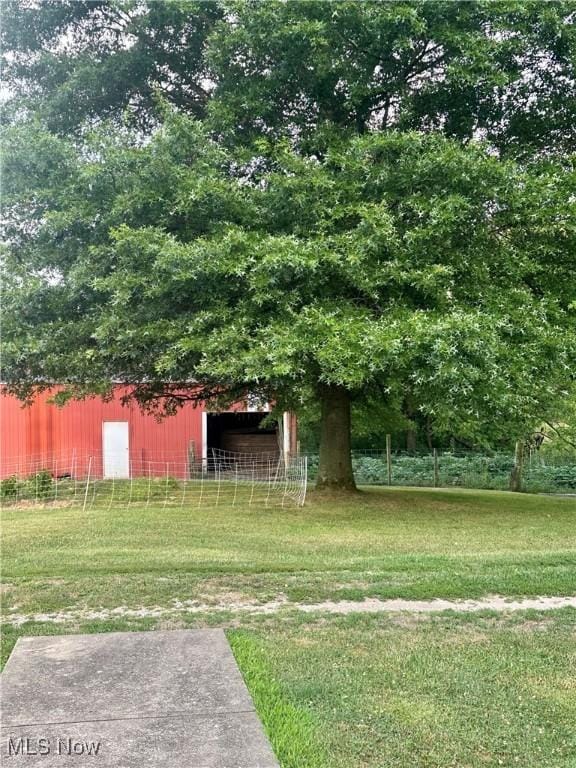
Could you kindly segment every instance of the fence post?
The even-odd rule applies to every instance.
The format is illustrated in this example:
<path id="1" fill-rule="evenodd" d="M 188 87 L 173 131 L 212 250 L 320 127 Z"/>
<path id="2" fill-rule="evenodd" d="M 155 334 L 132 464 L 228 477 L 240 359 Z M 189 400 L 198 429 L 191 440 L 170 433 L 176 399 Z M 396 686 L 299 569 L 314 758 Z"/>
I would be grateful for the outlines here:
<path id="1" fill-rule="evenodd" d="M 221 489 L 221 472 L 222 464 L 219 460 L 215 465 L 214 471 L 215 479 L 217 475 L 217 492 L 215 506 L 218 506 L 219 502 L 220 495 Z"/>
<path id="2" fill-rule="evenodd" d="M 89 486 L 91 473 L 92 461 L 92 457 L 89 457 L 88 469 L 87 476 L 86 486 L 83 505 L 83 513 L 86 509 L 86 508 Z"/>
<path id="3" fill-rule="evenodd" d="M 237 496 L 238 484 L 238 463 L 239 462 L 235 461 L 234 466 L 235 475 L 234 488 L 234 494 L 232 504 L 232 506 L 235 506 Z"/>
<path id="4" fill-rule="evenodd" d="M 306 455 L 304 458 L 304 479 L 303 492 L 301 498 L 301 506 L 304 506 L 306 498 L 307 489 L 308 481 L 308 458 Z"/>
<path id="5" fill-rule="evenodd" d="M 270 459 L 269 456 L 267 460 L 268 470 L 267 478 L 268 482 L 268 489 L 265 502 L 265 508 L 268 508 L 269 501 L 270 497 L 272 480 L 271 475 L 271 468 Z M 286 452 L 285 457 L 285 466 L 288 459 L 288 455 Z"/>
<path id="6" fill-rule="evenodd" d="M 510 475 L 509 487 L 509 491 L 522 492 L 522 487 L 523 459 L 524 459 L 524 442 L 520 440 L 516 442 L 515 450 L 514 465 Z"/>
<path id="7" fill-rule="evenodd" d="M 255 462 L 253 459 L 252 466 L 252 481 L 251 492 L 249 502 L 249 506 L 251 506 L 253 501 L 255 486 L 255 481 L 256 469 Z"/>
<path id="8" fill-rule="evenodd" d="M 129 509 L 132 502 L 133 492 L 134 471 L 133 460 L 129 459 L 129 470 L 130 480 L 129 497 L 127 505 Z"/>
<path id="9" fill-rule="evenodd" d="M 439 465 L 438 452 L 436 448 L 433 449 L 434 471 L 434 486 L 435 488 L 439 486 Z"/>
<path id="10" fill-rule="evenodd" d="M 388 485 L 391 486 L 392 482 L 392 467 L 391 444 L 391 435 L 387 433 L 386 438 L 386 451 L 387 473 L 387 477 Z"/>
<path id="11" fill-rule="evenodd" d="M 192 478 L 193 474 L 193 467 L 195 467 L 196 461 L 195 441 L 191 440 L 190 439 L 188 447 L 188 477 Z"/>
<path id="12" fill-rule="evenodd" d="M 169 464 L 170 463 L 166 462 L 165 487 L 165 496 L 164 500 L 163 509 L 165 509 L 167 505 L 168 501 L 169 478 Z"/>

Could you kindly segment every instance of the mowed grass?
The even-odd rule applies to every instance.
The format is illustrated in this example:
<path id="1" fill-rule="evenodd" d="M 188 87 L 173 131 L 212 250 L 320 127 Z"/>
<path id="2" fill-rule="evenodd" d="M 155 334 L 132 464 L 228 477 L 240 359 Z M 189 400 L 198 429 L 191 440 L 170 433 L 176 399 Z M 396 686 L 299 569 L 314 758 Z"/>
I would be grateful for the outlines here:
<path id="1" fill-rule="evenodd" d="M 216 626 L 224 627 L 282 768 L 576 768 L 576 611 L 422 615 L 355 615 L 303 614 L 286 605 L 271 615 L 254 615 L 236 610 L 246 600 L 266 601 L 285 596 L 291 602 L 364 597 L 476 597 L 496 593 L 513 596 L 576 594 L 576 504 L 575 500 L 490 492 L 401 489 L 373 489 L 342 499 L 312 495 L 304 509 L 220 506 L 205 508 L 95 506 L 85 512 L 63 507 L 3 509 L 3 607 L 7 620 L 2 632 L 2 662 L 7 658 L 18 636 Z M 13 627 L 9 617 L 71 610 L 61 623 L 35 619 Z M 160 606 L 171 609 L 160 617 L 128 616 L 121 609 Z M 180 611 L 175 600 L 202 603 L 202 613 Z M 105 619 L 90 617 L 90 610 L 119 608 Z"/>
<path id="2" fill-rule="evenodd" d="M 367 596 L 415 598 L 442 597 L 477 597 L 495 593 L 512 596 L 576 594 L 576 500 L 494 492 L 403 489 L 370 489 L 343 499 L 312 495 L 304 508 L 269 508 L 225 505 L 203 508 L 97 506 L 85 511 L 63 507 L 3 509 L 3 610 L 23 614 L 63 610 L 172 605 L 175 600 L 191 600 L 209 604 L 250 599 L 264 601 L 284 596 L 290 601 L 313 602 L 328 599 L 361 599 Z"/>
<path id="3" fill-rule="evenodd" d="M 283 768 L 478 768 L 482 767 L 573 768 L 576 764 L 576 612 L 568 610 L 549 615 L 490 617 L 437 616 L 420 620 L 358 615 L 230 632 L 231 644 Z"/>

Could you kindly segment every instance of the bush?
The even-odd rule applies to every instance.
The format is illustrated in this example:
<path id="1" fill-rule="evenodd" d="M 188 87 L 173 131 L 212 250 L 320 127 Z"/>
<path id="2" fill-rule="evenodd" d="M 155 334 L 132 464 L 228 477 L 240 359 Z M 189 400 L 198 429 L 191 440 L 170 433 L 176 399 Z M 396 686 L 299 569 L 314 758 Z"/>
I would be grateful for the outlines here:
<path id="1" fill-rule="evenodd" d="M 0 481 L 0 498 L 7 500 L 14 499 L 19 496 L 19 492 L 23 484 L 23 483 L 17 476 L 13 475 Z"/>
<path id="2" fill-rule="evenodd" d="M 45 499 L 52 495 L 53 491 L 53 478 L 51 472 L 48 470 L 42 470 L 29 476 L 27 482 L 26 496 L 33 499 Z"/>
<path id="3" fill-rule="evenodd" d="M 52 496 L 54 492 L 54 480 L 49 470 L 42 470 L 25 478 L 19 478 L 15 475 L 6 478 L 0 482 L 0 498 L 7 501 L 11 500 L 22 499 L 34 500 L 37 499 L 46 499 Z"/>

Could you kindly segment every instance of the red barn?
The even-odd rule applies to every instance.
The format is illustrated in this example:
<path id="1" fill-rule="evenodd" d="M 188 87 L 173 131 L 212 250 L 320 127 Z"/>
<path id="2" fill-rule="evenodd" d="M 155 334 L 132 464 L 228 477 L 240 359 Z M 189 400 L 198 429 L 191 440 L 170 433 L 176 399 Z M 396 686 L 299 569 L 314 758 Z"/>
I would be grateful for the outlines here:
<path id="1" fill-rule="evenodd" d="M 213 449 L 251 454 L 277 454 L 294 455 L 296 451 L 296 422 L 294 414 L 284 413 L 279 425 L 265 428 L 259 426 L 269 411 L 252 407 L 247 403 L 240 403 L 228 412 L 212 413 L 203 405 L 187 404 L 174 415 L 158 421 L 151 415 L 142 412 L 136 403 L 122 404 L 119 399 L 128 390 L 119 386 L 112 401 L 105 402 L 98 398 L 70 402 L 62 408 L 50 403 L 51 393 L 40 394 L 31 406 L 25 407 L 14 397 L 4 394 L 1 399 L 0 453 L 2 477 L 30 474 L 41 469 L 47 469 L 57 476 L 85 476 L 88 471 L 95 477 L 129 477 L 152 471 L 180 477 L 190 462 L 209 463 Z"/>

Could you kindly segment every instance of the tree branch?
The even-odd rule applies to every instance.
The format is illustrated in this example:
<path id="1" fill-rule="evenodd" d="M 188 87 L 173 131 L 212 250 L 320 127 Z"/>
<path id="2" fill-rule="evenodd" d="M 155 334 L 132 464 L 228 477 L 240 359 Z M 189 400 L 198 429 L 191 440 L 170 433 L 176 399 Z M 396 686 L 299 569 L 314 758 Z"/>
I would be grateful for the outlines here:
<path id="1" fill-rule="evenodd" d="M 557 428 L 552 425 L 549 421 L 545 420 L 544 419 L 544 423 L 554 431 L 559 439 L 571 446 L 571 447 L 576 449 L 576 443 L 574 443 L 569 440 L 561 434 Z"/>

